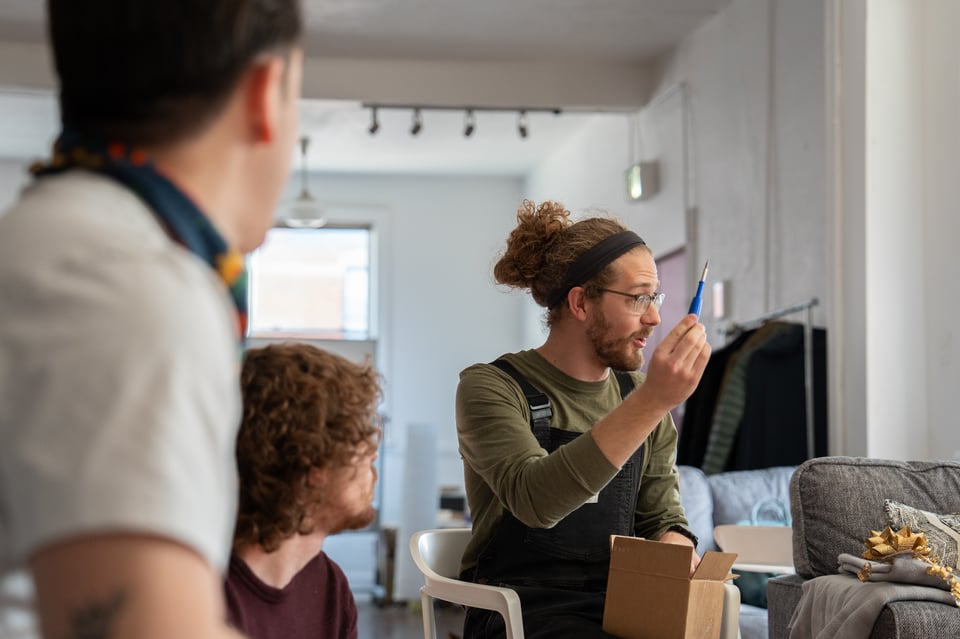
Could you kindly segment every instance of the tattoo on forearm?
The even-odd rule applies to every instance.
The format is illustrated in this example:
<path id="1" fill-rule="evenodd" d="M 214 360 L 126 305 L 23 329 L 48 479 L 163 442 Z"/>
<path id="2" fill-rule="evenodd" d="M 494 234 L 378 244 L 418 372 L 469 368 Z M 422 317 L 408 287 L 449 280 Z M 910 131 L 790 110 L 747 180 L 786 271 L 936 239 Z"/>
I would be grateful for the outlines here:
<path id="1" fill-rule="evenodd" d="M 72 614 L 69 639 L 105 639 L 109 638 L 127 598 L 124 592 L 118 591 L 110 598 L 100 602 L 92 603 L 85 607 L 77 610 Z"/>

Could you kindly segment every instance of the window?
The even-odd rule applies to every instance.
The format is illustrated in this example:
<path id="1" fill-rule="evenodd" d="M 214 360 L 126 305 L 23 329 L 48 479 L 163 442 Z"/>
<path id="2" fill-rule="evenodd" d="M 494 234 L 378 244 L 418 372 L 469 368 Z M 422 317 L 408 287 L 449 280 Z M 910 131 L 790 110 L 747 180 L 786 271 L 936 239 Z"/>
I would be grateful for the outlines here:
<path id="1" fill-rule="evenodd" d="M 249 337 L 294 337 L 318 339 L 362 340 L 371 339 L 371 232 L 369 228 L 325 228 L 316 229 L 273 228 L 268 233 L 264 244 L 250 256 L 248 264 L 250 286 Z"/>

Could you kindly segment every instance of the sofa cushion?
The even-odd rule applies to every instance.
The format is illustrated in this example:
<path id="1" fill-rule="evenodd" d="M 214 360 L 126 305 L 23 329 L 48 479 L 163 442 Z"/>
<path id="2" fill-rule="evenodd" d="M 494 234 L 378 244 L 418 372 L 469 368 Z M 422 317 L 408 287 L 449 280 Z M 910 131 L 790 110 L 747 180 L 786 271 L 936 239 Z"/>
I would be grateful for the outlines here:
<path id="1" fill-rule="evenodd" d="M 865 540 L 871 530 L 880 530 L 887 524 L 883 506 L 886 499 L 891 499 L 933 512 L 960 512 L 960 462 L 903 462 L 865 458 L 843 457 L 826 457 L 809 460 L 797 468 L 790 483 L 790 496 L 793 525 L 794 564 L 798 574 L 807 578 L 837 573 L 837 556 L 842 553 L 861 554 Z"/>
<path id="2" fill-rule="evenodd" d="M 699 538 L 697 550 L 701 555 L 706 551 L 718 550 L 713 538 L 713 514 L 714 504 L 709 484 L 706 475 L 697 467 L 678 465 L 681 500 L 688 521 L 692 530 Z"/>
<path id="3" fill-rule="evenodd" d="M 926 535 L 933 559 L 942 564 L 954 568 L 958 567 L 958 546 L 960 546 L 960 514 L 939 514 L 911 507 L 893 500 L 887 499 L 884 504 L 884 508 L 887 518 L 887 523 L 896 531 L 908 525 L 913 532 L 921 532 Z"/>
<path id="4" fill-rule="evenodd" d="M 796 467 L 785 466 L 754 470 L 733 471 L 707 476 L 713 497 L 714 511 L 713 515 L 714 525 L 734 524 L 749 520 L 754 506 L 767 500 L 779 500 L 785 508 L 789 509 L 789 481 Z"/>

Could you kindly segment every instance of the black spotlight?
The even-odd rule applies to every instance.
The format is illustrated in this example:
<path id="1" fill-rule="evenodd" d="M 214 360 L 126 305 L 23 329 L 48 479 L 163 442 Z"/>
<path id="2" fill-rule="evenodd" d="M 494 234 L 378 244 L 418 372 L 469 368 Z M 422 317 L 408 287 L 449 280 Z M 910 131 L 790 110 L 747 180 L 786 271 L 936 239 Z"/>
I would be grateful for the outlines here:
<path id="1" fill-rule="evenodd" d="M 421 111 L 419 107 L 416 107 L 413 112 L 413 123 L 410 132 L 411 136 L 416 136 L 421 132 L 423 124 L 422 121 Z"/>
<path id="2" fill-rule="evenodd" d="M 371 135 L 373 135 L 377 133 L 380 127 L 380 124 L 378 118 L 378 109 L 375 105 L 371 110 L 372 118 L 370 126 L 368 130 Z"/>
<path id="3" fill-rule="evenodd" d="M 476 121 L 473 109 L 468 109 L 465 114 L 465 118 L 464 137 L 470 137 L 475 130 Z"/>
<path id="4" fill-rule="evenodd" d="M 528 126 L 527 114 L 525 110 L 521 110 L 518 115 L 518 132 L 521 138 L 526 139 L 529 133 Z"/>

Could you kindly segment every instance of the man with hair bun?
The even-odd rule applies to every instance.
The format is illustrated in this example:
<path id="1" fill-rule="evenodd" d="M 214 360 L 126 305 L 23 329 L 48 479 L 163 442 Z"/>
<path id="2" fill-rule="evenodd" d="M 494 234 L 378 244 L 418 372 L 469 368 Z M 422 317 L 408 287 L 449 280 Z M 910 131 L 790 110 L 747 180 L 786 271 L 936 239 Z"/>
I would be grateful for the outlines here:
<path id="1" fill-rule="evenodd" d="M 357 609 L 344 573 L 321 549 L 327 536 L 343 531 L 362 528 L 374 520 L 373 497 L 377 474 L 374 464 L 380 435 L 378 407 L 380 392 L 377 373 L 368 365 L 359 365 L 305 343 L 274 344 L 247 352 L 241 375 L 243 418 L 237 440 L 236 456 L 240 477 L 239 511 L 234 537 L 234 551 L 225 585 L 229 622 L 252 639 L 357 639 Z"/>
<path id="2" fill-rule="evenodd" d="M 612 637 L 601 630 L 611 534 L 629 535 L 697 547 L 680 502 L 676 458 L 677 433 L 669 411 L 693 393 L 711 353 L 704 328 L 695 315 L 687 315 L 666 336 L 651 357 L 646 376 L 639 371 L 647 338 L 660 322 L 658 310 L 663 299 L 653 254 L 640 237 L 615 220 L 597 217 L 571 222 L 569 213 L 559 202 L 525 203 L 518 212 L 518 224 L 493 272 L 498 283 L 529 290 L 535 302 L 547 309 L 548 338 L 539 348 L 505 355 L 488 364 L 476 364 L 462 371 L 456 401 L 457 427 L 468 501 L 473 519 L 473 535 L 461 562 L 462 579 L 514 588 L 521 598 L 526 637 L 575 638 Z M 497 613 L 472 608 L 467 611 L 463 639 L 504 637 L 504 623 Z M 691 573 L 700 561 L 694 551 Z"/>

